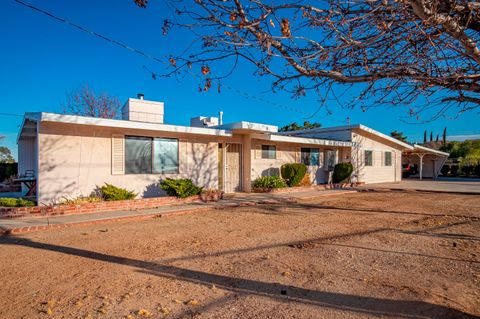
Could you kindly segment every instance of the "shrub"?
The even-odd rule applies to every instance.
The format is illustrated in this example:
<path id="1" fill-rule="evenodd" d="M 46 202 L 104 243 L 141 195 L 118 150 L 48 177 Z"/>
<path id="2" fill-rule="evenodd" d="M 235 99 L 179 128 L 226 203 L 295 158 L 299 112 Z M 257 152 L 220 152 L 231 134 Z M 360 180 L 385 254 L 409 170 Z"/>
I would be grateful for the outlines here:
<path id="1" fill-rule="evenodd" d="M 462 166 L 461 170 L 464 174 L 468 176 L 472 175 L 474 170 L 474 166 L 472 165 L 465 165 L 463 166 Z"/>
<path id="2" fill-rule="evenodd" d="M 173 196 L 183 198 L 200 194 L 202 191 L 202 187 L 197 186 L 193 184 L 193 182 L 189 179 L 175 179 L 167 178 L 162 181 L 160 186 L 169 196 Z"/>
<path id="3" fill-rule="evenodd" d="M 0 198 L 0 207 L 28 207 L 35 206 L 35 204 L 33 201 L 27 200 L 20 198 Z"/>
<path id="4" fill-rule="evenodd" d="M 283 178 L 289 187 L 297 186 L 302 180 L 306 174 L 307 168 L 305 164 L 297 163 L 288 163 L 290 164 L 285 164 L 281 166 L 281 174 Z"/>
<path id="5" fill-rule="evenodd" d="M 332 177 L 333 184 L 334 183 L 339 183 L 346 182 L 350 177 L 353 171 L 353 166 L 350 162 L 346 162 L 344 163 L 339 163 L 335 165 L 334 170 Z"/>
<path id="6" fill-rule="evenodd" d="M 475 175 L 480 176 L 480 164 L 477 164 L 475 167 L 475 171 L 474 169 Z"/>
<path id="7" fill-rule="evenodd" d="M 100 188 L 101 195 L 104 200 L 109 201 L 126 200 L 133 199 L 135 198 L 137 194 L 132 191 L 130 191 L 126 189 L 117 187 L 113 185 L 109 184 L 106 183 L 105 185 Z"/>
<path id="8" fill-rule="evenodd" d="M 443 176 L 447 176 L 450 170 L 450 169 L 449 165 L 443 165 L 441 169 L 441 172 Z"/>
<path id="9" fill-rule="evenodd" d="M 452 165 L 450 168 L 451 175 L 453 176 L 457 176 L 458 170 L 459 169 L 458 165 Z"/>
<path id="10" fill-rule="evenodd" d="M 258 178 L 254 180 L 253 185 L 254 188 L 261 189 L 261 188 L 266 189 L 270 189 L 283 188 L 287 187 L 287 183 L 281 178 L 278 176 L 264 176 Z"/>

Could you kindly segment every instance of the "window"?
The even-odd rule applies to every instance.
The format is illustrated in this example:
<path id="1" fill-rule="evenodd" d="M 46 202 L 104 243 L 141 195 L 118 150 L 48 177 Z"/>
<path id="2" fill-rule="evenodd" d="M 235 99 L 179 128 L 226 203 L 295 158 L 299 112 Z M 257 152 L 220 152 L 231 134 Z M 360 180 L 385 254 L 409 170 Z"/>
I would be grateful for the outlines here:
<path id="1" fill-rule="evenodd" d="M 152 139 L 147 137 L 125 136 L 125 174 L 147 174 L 152 172 Z"/>
<path id="2" fill-rule="evenodd" d="M 153 172 L 156 173 L 167 174 L 178 173 L 178 139 L 160 138 L 155 138 L 153 142 L 154 157 L 153 164 Z"/>
<path id="3" fill-rule="evenodd" d="M 336 164 L 336 151 L 332 150 L 327 150 L 325 153 L 325 170 L 329 171 L 333 171 Z"/>
<path id="4" fill-rule="evenodd" d="M 367 151 L 366 149 L 365 154 L 365 166 L 373 166 L 373 152 L 371 151 Z"/>
<path id="5" fill-rule="evenodd" d="M 387 166 L 392 166 L 392 153 L 390 152 L 385 152 L 384 165 Z"/>
<path id="6" fill-rule="evenodd" d="M 306 165 L 309 166 L 318 166 L 319 164 L 319 149 L 317 148 L 301 148 L 301 162 Z"/>
<path id="7" fill-rule="evenodd" d="M 144 137 L 130 136 L 125 136 L 125 174 L 148 174 L 152 173 L 163 174 L 178 173 L 178 139 Z"/>
<path id="8" fill-rule="evenodd" d="M 262 159 L 276 159 L 276 146 L 272 145 L 262 145 Z"/>

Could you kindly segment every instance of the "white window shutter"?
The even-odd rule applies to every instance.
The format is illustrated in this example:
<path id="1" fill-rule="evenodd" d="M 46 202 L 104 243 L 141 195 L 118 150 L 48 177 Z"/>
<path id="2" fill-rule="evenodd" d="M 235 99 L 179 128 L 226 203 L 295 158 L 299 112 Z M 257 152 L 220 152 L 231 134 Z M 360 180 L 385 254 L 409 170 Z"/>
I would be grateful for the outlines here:
<path id="1" fill-rule="evenodd" d="M 125 174 L 125 153 L 124 136 L 122 135 L 114 135 L 116 134 L 112 135 L 112 156 L 111 163 L 112 171 L 112 175 L 120 175 Z"/>

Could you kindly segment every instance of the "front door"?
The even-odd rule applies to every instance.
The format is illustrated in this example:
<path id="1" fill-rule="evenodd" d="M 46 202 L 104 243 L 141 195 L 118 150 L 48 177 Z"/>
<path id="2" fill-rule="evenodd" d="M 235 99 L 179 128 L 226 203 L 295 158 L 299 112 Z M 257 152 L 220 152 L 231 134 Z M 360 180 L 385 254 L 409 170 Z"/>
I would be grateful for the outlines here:
<path id="1" fill-rule="evenodd" d="M 242 145 L 240 144 L 229 143 L 226 145 L 225 176 L 225 192 L 229 193 L 233 192 L 242 191 L 241 174 L 241 157 L 242 151 L 241 149 Z"/>

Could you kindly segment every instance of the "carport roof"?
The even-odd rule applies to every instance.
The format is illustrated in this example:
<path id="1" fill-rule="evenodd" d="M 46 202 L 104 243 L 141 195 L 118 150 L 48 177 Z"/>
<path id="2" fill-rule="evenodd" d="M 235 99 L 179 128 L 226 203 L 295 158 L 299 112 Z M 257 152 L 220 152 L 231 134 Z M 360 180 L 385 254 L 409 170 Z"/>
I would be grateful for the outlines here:
<path id="1" fill-rule="evenodd" d="M 417 154 L 428 154 L 435 155 L 443 157 L 448 157 L 450 154 L 446 152 L 444 152 L 430 148 L 416 144 L 413 144 L 413 150 L 404 151 L 406 152 L 404 153 Z"/>

